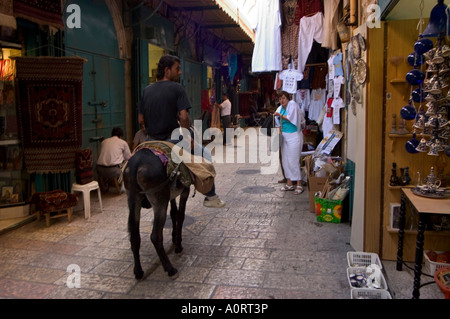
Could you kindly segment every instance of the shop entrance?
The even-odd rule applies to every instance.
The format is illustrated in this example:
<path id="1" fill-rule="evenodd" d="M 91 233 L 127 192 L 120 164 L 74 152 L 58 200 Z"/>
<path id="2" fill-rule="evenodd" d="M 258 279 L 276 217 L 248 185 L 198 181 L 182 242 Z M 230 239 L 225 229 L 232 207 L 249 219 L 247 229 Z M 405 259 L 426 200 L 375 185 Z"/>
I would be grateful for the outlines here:
<path id="1" fill-rule="evenodd" d="M 100 148 L 101 137 L 110 137 L 112 128 L 117 126 L 126 131 L 125 73 L 124 68 L 124 60 L 120 58 L 119 49 L 116 31 L 110 11 L 105 2 L 84 0 L 77 0 L 76 4 L 81 7 L 82 21 L 80 28 L 67 28 L 65 32 L 66 42 L 66 55 L 77 55 L 86 59 L 83 70 L 83 148 L 91 148 L 93 152 L 93 158 L 97 159 Z M 66 6 L 70 5 L 73 1 L 67 1 Z"/>

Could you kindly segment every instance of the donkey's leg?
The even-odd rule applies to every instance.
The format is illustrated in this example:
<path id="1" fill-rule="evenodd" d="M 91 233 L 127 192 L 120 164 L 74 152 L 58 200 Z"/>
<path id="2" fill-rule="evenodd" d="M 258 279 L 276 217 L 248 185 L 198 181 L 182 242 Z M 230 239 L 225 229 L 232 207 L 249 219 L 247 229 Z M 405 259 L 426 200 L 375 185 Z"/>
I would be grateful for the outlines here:
<path id="1" fill-rule="evenodd" d="M 173 229 L 175 242 L 174 240 L 175 248 L 175 253 L 181 253 L 183 249 L 182 244 L 182 231 L 183 223 L 185 219 L 185 215 L 186 205 L 190 190 L 189 188 L 185 188 L 180 196 L 179 205 L 177 212 L 175 217 L 172 217 L 172 220 L 176 219 L 176 228 Z"/>
<path id="2" fill-rule="evenodd" d="M 174 245 L 178 245 L 179 240 L 178 238 L 177 229 L 177 225 L 178 221 L 177 220 L 178 210 L 177 206 L 176 199 L 172 199 L 171 201 L 170 199 L 170 214 L 172 222 L 172 241 Z"/>
<path id="3" fill-rule="evenodd" d="M 163 229 L 165 224 L 167 212 L 168 204 L 168 200 L 163 203 L 158 203 L 158 205 L 153 205 L 154 216 L 154 220 L 153 227 L 151 235 L 151 240 L 159 257 L 164 269 L 168 274 L 171 277 L 177 274 L 178 271 L 172 265 L 166 254 L 163 244 Z"/>
<path id="4" fill-rule="evenodd" d="M 140 261 L 140 256 L 139 252 L 140 248 L 141 240 L 139 227 L 140 223 L 140 214 L 142 198 L 144 196 L 134 196 L 129 193 L 128 200 L 129 212 L 128 227 L 130 235 L 131 250 L 132 250 L 134 258 L 134 273 L 136 279 L 142 279 L 144 273 Z"/>

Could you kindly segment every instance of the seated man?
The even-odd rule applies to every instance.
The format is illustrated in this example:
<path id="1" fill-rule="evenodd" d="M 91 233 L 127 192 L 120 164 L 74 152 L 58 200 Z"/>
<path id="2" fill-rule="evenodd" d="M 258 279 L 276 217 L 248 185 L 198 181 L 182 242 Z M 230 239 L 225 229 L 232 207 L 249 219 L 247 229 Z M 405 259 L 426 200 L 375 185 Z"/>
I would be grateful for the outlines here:
<path id="1" fill-rule="evenodd" d="M 137 131 L 133 140 L 133 144 L 132 149 L 135 150 L 138 145 L 148 140 L 148 135 L 145 128 L 144 123 L 140 123 L 140 129 L 138 132 Z"/>
<path id="2" fill-rule="evenodd" d="M 115 178 L 119 184 L 122 184 L 122 166 L 131 156 L 130 148 L 127 142 L 122 139 L 123 135 L 122 128 L 116 127 L 112 129 L 111 137 L 104 140 L 101 144 L 101 148 L 96 167 L 100 184 L 102 191 L 108 191 L 108 184 L 105 184 L 105 179 L 111 179 Z"/>

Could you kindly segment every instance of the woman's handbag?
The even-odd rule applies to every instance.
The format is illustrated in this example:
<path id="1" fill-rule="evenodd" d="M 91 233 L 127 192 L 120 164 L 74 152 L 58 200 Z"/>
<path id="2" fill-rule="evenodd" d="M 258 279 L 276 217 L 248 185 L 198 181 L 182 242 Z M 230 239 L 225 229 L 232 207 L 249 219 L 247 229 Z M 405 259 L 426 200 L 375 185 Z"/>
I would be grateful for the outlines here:
<path id="1" fill-rule="evenodd" d="M 264 129 L 260 131 L 267 136 L 271 136 L 272 131 L 271 130 L 274 126 L 275 121 L 274 120 L 274 116 L 272 115 L 268 115 L 270 116 L 267 116 L 262 126 L 261 125 L 261 129 Z"/>

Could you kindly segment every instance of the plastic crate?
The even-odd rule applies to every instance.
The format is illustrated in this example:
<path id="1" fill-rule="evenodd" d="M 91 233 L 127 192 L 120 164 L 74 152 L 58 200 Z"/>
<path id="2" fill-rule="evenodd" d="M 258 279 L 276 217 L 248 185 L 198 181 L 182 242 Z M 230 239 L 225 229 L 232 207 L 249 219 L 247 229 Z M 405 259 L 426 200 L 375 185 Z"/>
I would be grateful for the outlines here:
<path id="1" fill-rule="evenodd" d="M 357 289 L 363 289 L 378 290 L 382 289 L 387 290 L 388 288 L 385 278 L 382 272 L 380 274 L 380 288 L 378 289 L 374 288 L 362 287 L 354 287 L 351 282 L 350 275 L 356 274 L 365 274 L 366 272 L 367 267 L 348 267 L 347 270 L 347 277 L 350 288 Z"/>
<path id="2" fill-rule="evenodd" d="M 351 252 L 347 252 L 347 256 L 348 266 L 351 267 L 359 267 L 368 266 L 372 264 L 376 264 L 377 265 L 382 269 L 383 267 L 378 255 L 375 253 L 359 252 L 355 252 L 349 251 Z"/>
<path id="3" fill-rule="evenodd" d="M 445 285 L 444 282 L 448 281 L 448 277 L 446 278 L 447 280 L 442 281 L 440 277 L 441 273 L 442 273 L 445 279 L 446 275 L 450 277 L 450 268 L 444 267 L 445 268 L 440 268 L 439 270 L 435 272 L 434 277 L 435 281 L 443 293 L 444 293 L 445 299 L 450 299 L 450 285 Z"/>
<path id="4" fill-rule="evenodd" d="M 423 273 L 433 276 L 435 272 L 441 268 L 450 267 L 450 264 L 446 263 L 438 262 L 434 262 L 430 260 L 427 254 L 430 250 L 425 250 L 424 252 L 425 264 L 423 269 Z M 435 251 L 435 253 L 439 254 L 443 253 L 443 251 Z"/>
<path id="5" fill-rule="evenodd" d="M 377 289 L 357 288 L 352 288 L 351 291 L 351 299 L 392 299 L 391 295 L 387 290 L 383 289 Z"/>

